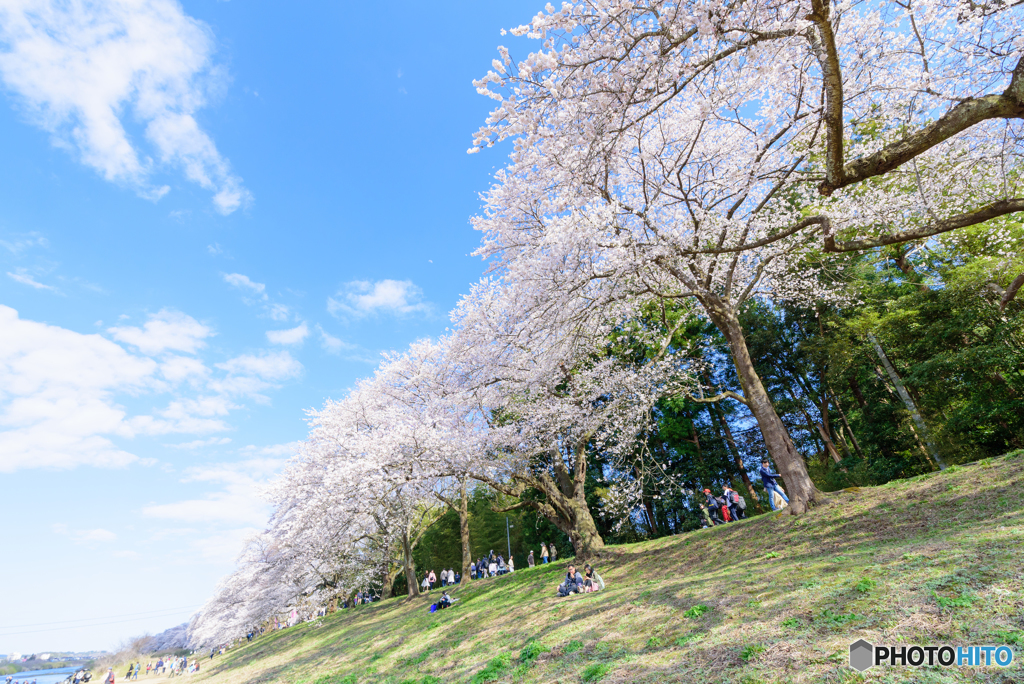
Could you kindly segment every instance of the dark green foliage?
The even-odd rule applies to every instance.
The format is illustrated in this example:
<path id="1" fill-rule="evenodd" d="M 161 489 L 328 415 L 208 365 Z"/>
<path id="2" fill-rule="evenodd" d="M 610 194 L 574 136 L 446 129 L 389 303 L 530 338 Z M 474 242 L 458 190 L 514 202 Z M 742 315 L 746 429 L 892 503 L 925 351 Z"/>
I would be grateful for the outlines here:
<path id="1" fill-rule="evenodd" d="M 580 650 L 583 648 L 583 642 L 579 640 L 571 640 L 563 649 L 563 654 L 570 654 Z"/>
<path id="2" fill-rule="evenodd" d="M 494 658 L 488 662 L 484 669 L 474 675 L 470 681 L 473 684 L 482 684 L 489 682 L 498 681 L 510 667 L 511 661 L 509 654 L 503 654 Z"/>
<path id="3" fill-rule="evenodd" d="M 596 663 L 585 668 L 582 674 L 582 680 L 587 683 L 600 681 L 612 669 L 611 665 L 604 663 Z"/>
<path id="4" fill-rule="evenodd" d="M 542 653 L 551 651 L 549 650 L 551 649 L 536 641 L 531 641 L 521 650 L 519 658 L 521 663 L 528 663 L 532 662 Z"/>
<path id="5" fill-rule="evenodd" d="M 712 610 L 710 607 L 702 604 L 698 604 L 693 606 L 684 612 L 684 617 L 694 619 L 692 618 L 697 618 Z"/>

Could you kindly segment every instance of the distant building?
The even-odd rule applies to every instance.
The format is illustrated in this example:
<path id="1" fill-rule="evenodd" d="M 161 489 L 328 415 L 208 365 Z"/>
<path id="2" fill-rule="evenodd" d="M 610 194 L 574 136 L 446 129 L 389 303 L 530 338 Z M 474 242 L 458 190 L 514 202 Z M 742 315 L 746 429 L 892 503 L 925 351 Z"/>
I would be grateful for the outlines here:
<path id="1" fill-rule="evenodd" d="M 43 654 L 40 654 L 38 657 L 39 660 L 46 661 L 50 660 L 52 654 L 46 653 Z"/>
<path id="2" fill-rule="evenodd" d="M 13 662 L 15 662 L 20 661 L 22 657 L 20 653 L 15 652 L 10 655 L 8 659 Z"/>

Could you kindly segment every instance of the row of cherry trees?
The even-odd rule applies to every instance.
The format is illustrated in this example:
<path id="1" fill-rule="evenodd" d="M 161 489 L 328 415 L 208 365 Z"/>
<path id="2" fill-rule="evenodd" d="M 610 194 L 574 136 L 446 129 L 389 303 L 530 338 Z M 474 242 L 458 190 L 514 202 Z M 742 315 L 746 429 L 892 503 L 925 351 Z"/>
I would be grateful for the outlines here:
<path id="1" fill-rule="evenodd" d="M 444 507 L 461 512 L 464 576 L 468 565 L 467 488 L 473 481 L 518 498 L 568 534 L 579 555 L 598 554 L 603 544 L 584 496 L 589 454 L 600 452 L 610 479 L 623 475 L 607 497 L 627 515 L 651 481 L 669 483 L 637 435 L 650 429 L 651 409 L 661 399 L 682 395 L 699 402 L 737 401 L 747 405 L 785 482 L 794 513 L 804 512 L 820 495 L 752 360 L 740 314 L 749 303 L 841 306 L 857 296 L 844 286 L 849 253 L 929 238 L 980 225 L 1003 244 L 985 276 L 1004 308 L 1024 282 L 1023 270 L 1007 229 L 1024 206 L 1020 164 L 1024 107 L 1022 4 L 1013 1 L 905 0 L 866 2 L 814 0 L 578 0 L 547 8 L 511 34 L 540 44 L 519 61 L 504 47 L 476 88 L 498 103 L 476 136 L 473 151 L 512 139 L 511 157 L 483 198 L 483 212 L 474 219 L 491 272 L 455 307 L 450 334 L 386 357 L 375 375 L 310 416 L 310 437 L 274 489 L 275 516 L 195 625 L 196 639 L 209 642 L 293 604 L 316 603 L 374 582 L 386 588 L 404 571 L 410 595 L 417 593 L 411 550 Z M 673 343 L 681 325 L 708 320 L 725 339 L 742 391 L 711 392 L 699 352 Z M 623 337 L 645 352 L 621 354 Z"/>

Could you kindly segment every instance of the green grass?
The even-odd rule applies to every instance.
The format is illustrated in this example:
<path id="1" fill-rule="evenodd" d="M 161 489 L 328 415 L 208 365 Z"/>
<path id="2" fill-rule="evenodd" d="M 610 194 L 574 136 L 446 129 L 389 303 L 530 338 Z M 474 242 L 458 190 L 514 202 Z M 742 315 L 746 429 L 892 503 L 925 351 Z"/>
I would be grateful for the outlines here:
<path id="1" fill-rule="evenodd" d="M 565 566 L 564 561 L 458 587 L 453 593 L 461 600 L 448 610 L 430 615 L 430 597 L 395 599 L 332 614 L 320 621 L 274 632 L 230 650 L 191 678 L 192 684 L 348 684 L 581 683 L 729 682 L 747 684 L 888 682 L 1024 682 L 1024 635 L 1020 599 L 1024 592 L 1020 556 L 1024 535 L 1024 456 L 1023 452 L 875 487 L 832 493 L 804 516 L 766 514 L 732 524 L 636 544 L 608 547 L 594 563 L 608 584 L 605 591 L 563 598 L 554 595 Z M 860 638 L 876 643 L 925 644 L 1009 644 L 1016 650 L 1013 668 L 885 669 L 855 673 L 845 664 L 850 643 Z"/>
<path id="2" fill-rule="evenodd" d="M 692 619 L 701 617 L 704 614 L 712 610 L 710 607 L 702 604 L 698 604 L 685 611 L 683 617 Z"/>

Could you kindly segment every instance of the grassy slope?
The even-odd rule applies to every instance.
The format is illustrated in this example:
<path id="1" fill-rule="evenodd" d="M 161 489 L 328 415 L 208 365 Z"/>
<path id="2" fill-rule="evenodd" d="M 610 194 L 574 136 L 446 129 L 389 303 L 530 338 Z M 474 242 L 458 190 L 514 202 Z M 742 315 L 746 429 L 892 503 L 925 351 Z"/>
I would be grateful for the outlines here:
<path id="1" fill-rule="evenodd" d="M 1024 682 L 1024 546 L 1024 451 L 1013 455 L 872 488 L 835 493 L 806 516 L 765 515 L 731 525 L 648 542 L 607 548 L 597 567 L 609 586 L 601 593 L 560 599 L 553 596 L 565 564 L 561 563 L 471 584 L 456 591 L 461 601 L 448 611 L 429 614 L 429 598 L 393 600 L 338 613 L 321 621 L 267 635 L 205 665 L 201 679 L 212 683 L 259 682 L 313 683 L 518 681 L 527 682 L 755 682 L 960 681 Z M 846 666 L 849 643 L 863 637 L 874 643 L 1014 643 L 1015 662 L 1011 670 L 878 669 L 859 675 Z M 551 650 L 525 660 L 519 656 L 530 639 Z M 697 605 L 710 607 L 702 616 L 689 617 Z"/>

